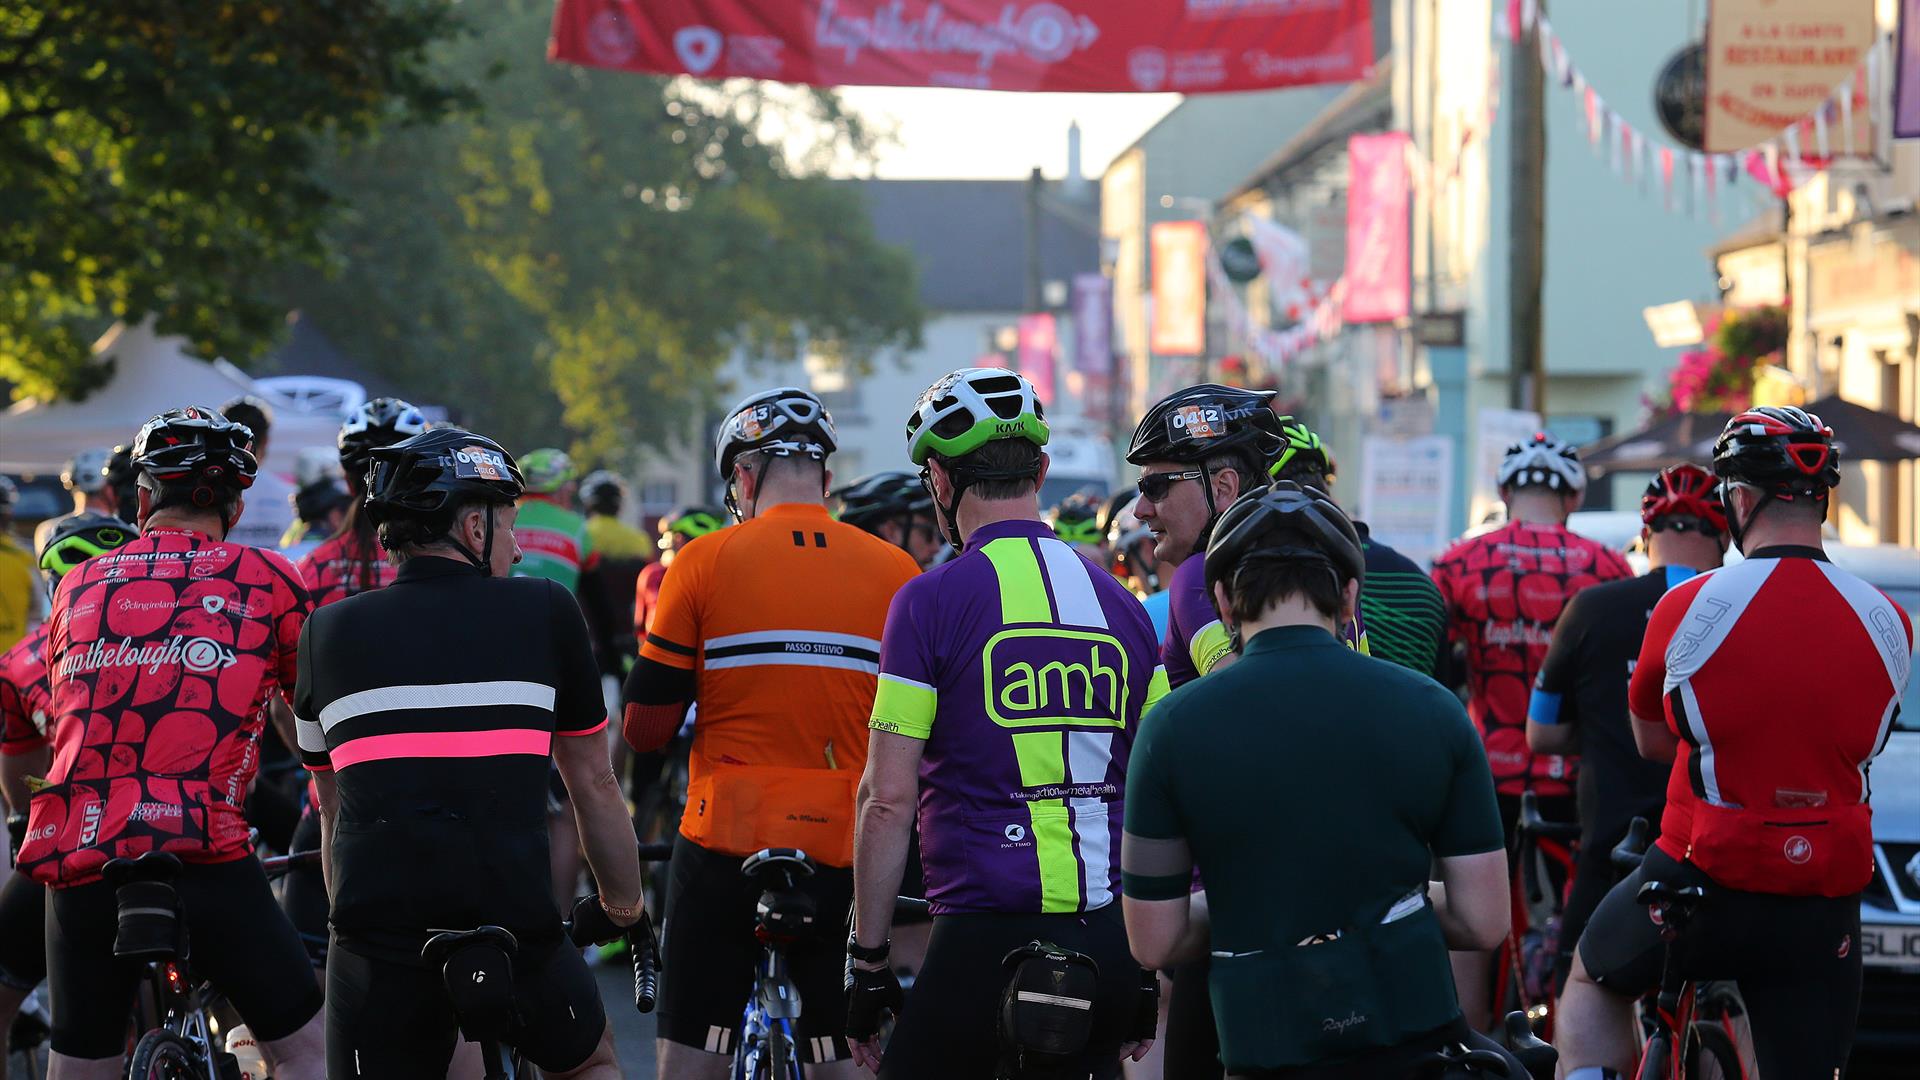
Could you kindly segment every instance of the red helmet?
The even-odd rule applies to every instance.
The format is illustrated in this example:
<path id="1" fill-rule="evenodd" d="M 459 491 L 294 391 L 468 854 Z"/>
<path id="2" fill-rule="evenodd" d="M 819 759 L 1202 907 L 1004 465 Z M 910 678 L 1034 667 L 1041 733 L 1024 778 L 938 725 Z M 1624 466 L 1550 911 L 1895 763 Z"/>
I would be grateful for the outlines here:
<path id="1" fill-rule="evenodd" d="M 1691 464 L 1677 464 L 1669 467 L 1657 474 L 1646 488 L 1641 501 L 1641 515 L 1644 524 L 1653 528 L 1657 520 L 1673 518 L 1691 519 L 1712 532 L 1723 533 L 1727 531 L 1726 514 L 1716 479 L 1704 468 Z"/>

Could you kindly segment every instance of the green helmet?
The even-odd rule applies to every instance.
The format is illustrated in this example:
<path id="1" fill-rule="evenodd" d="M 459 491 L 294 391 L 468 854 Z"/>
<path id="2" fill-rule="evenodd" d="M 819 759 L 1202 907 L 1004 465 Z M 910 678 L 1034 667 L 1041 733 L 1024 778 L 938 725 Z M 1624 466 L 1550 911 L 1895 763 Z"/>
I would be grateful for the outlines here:
<path id="1" fill-rule="evenodd" d="M 1057 538 L 1066 543 L 1078 545 L 1102 545 L 1106 539 L 1106 531 L 1100 527 L 1102 505 L 1090 495 L 1080 493 L 1068 497 L 1048 513 L 1047 520 Z"/>
<path id="2" fill-rule="evenodd" d="M 1044 447 L 1051 434 L 1035 389 L 1024 377 L 1010 371 L 991 368 L 964 368 L 940 378 L 920 396 L 907 423 L 908 453 L 914 465 L 924 467 L 929 457 L 936 455 L 949 459 L 963 456 L 994 440 L 1021 438 Z"/>
<path id="3" fill-rule="evenodd" d="M 693 506 L 676 507 L 660 518 L 658 529 L 660 534 L 677 533 L 689 539 L 695 539 L 726 527 L 728 523 L 721 511 L 709 507 Z"/>
<path id="4" fill-rule="evenodd" d="M 553 448 L 542 448 L 530 452 L 518 460 L 528 491 L 541 494 L 552 494 L 574 478 L 575 470 L 570 457 L 563 451 Z"/>
<path id="5" fill-rule="evenodd" d="M 1269 467 L 1269 477 L 1273 479 L 1288 478 L 1286 474 L 1291 471 L 1307 471 L 1330 479 L 1333 473 L 1330 459 L 1319 436 L 1298 419 L 1289 415 L 1280 417 L 1280 430 L 1283 437 L 1282 446 Z"/>
<path id="6" fill-rule="evenodd" d="M 88 560 L 124 545 L 140 535 L 137 528 L 105 515 L 87 514 L 64 519 L 54 530 L 40 551 L 39 566 L 46 573 L 50 590 L 68 572 Z"/>

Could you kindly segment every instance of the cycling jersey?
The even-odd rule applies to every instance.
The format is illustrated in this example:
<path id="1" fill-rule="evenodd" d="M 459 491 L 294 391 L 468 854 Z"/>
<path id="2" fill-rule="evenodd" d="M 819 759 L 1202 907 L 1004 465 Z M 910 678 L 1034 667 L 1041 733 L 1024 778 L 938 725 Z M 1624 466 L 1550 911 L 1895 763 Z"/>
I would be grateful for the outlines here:
<path id="1" fill-rule="evenodd" d="M 1468 711 L 1483 737 L 1498 792 L 1512 796 L 1530 788 L 1546 796 L 1568 795 L 1575 762 L 1561 755 L 1532 755 L 1525 739 L 1525 724 L 1531 686 L 1545 658 L 1552 628 L 1569 597 L 1592 584 L 1634 576 L 1622 554 L 1558 525 L 1513 522 L 1488 533 L 1458 541 L 1436 560 L 1431 574 L 1448 608 L 1448 639 L 1465 645 L 1469 688 Z"/>
<path id="2" fill-rule="evenodd" d="M 0 755 L 17 756 L 49 745 L 48 723 L 51 712 L 51 699 L 44 656 L 49 626 L 44 622 L 25 638 L 0 655 Z"/>
<path id="3" fill-rule="evenodd" d="M 1430 577 L 1409 558 L 1370 535 L 1365 522 L 1353 522 L 1362 542 L 1365 570 L 1359 594 L 1359 614 L 1365 626 L 1367 653 L 1433 677 L 1438 669 L 1441 645 L 1446 633 L 1445 605 Z"/>
<path id="4" fill-rule="evenodd" d="M 608 514 L 594 514 L 584 519 L 589 539 L 590 550 L 604 558 L 650 560 L 655 557 L 655 543 L 648 534 Z"/>
<path id="5" fill-rule="evenodd" d="M 1670 776 L 1659 847 L 1676 859 L 1686 859 L 1727 888 L 1777 895 L 1842 897 L 1862 890 L 1874 869 L 1868 777 L 1869 762 L 1885 745 L 1912 663 L 1910 617 L 1879 590 L 1829 563 L 1818 548 L 1779 547 L 1758 550 L 1742 562 L 1683 583 L 1663 596 L 1652 615 L 1630 686 L 1632 710 L 1642 718 L 1662 717 L 1681 742 Z"/>
<path id="6" fill-rule="evenodd" d="M 1164 641 L 1170 624 L 1170 595 L 1165 589 L 1141 598 L 1141 602 L 1148 615 L 1154 630 L 1156 641 Z"/>
<path id="7" fill-rule="evenodd" d="M 10 648 L 26 635 L 28 619 L 36 604 L 36 596 L 40 595 L 40 578 L 34 556 L 18 545 L 4 529 L 0 529 L 0 649 Z"/>
<path id="8" fill-rule="evenodd" d="M 316 608 L 324 607 L 352 595 L 385 587 L 393 582 L 397 569 L 386 561 L 377 541 L 362 542 L 356 533 L 344 532 L 322 542 L 297 562 L 296 566 Z"/>
<path id="9" fill-rule="evenodd" d="M 667 564 L 655 561 L 642 569 L 636 582 L 636 596 L 633 620 L 636 639 L 644 640 L 652 624 L 658 608 L 660 593 L 667 570 Z"/>
<path id="10" fill-rule="evenodd" d="M 881 628 L 894 591 L 918 573 L 918 566 L 900 549 L 830 517 L 824 506 L 784 504 L 767 508 L 746 523 L 692 540 L 676 552 L 672 572 L 664 578 L 657 613 L 639 653 L 644 660 L 698 674 L 697 718 L 689 763 L 689 788 L 680 833 L 706 849 L 743 856 L 769 846 L 799 847 L 827 866 L 851 866 L 854 791 L 867 759 L 867 717 L 873 704 Z"/>
<path id="11" fill-rule="evenodd" d="M 1232 651 L 1231 635 L 1216 611 L 1204 578 L 1204 553 L 1194 553 L 1177 567 L 1167 591 L 1169 598 L 1168 628 L 1161 642 L 1159 653 L 1167 674 L 1170 687 L 1176 688 L 1211 671 L 1218 662 Z"/>
<path id="12" fill-rule="evenodd" d="M 55 753 L 47 787 L 34 795 L 19 865 L 38 880 L 61 888 L 93 880 L 107 859 L 159 848 L 190 863 L 232 860 L 252 853 L 243 803 L 259 762 L 258 745 L 270 693 L 295 686 L 297 641 L 311 604 L 292 566 L 279 554 L 223 541 L 186 529 L 152 529 L 123 547 L 89 560 L 63 577 L 54 602 L 46 659 L 52 682 Z"/>
<path id="13" fill-rule="evenodd" d="M 489 579 L 464 560 L 424 555 L 404 562 L 393 585 L 318 610 L 300 642 L 300 681 L 292 700 L 302 758 L 309 770 L 334 771 L 340 806 L 333 836 L 332 925 L 341 947 L 412 962 L 429 929 L 501 924 L 526 943 L 556 944 L 560 927 L 550 882 L 546 817 L 550 753 L 556 736 L 588 736 L 605 728 L 606 710 L 577 603 L 564 589 L 543 580 Z"/>
<path id="14" fill-rule="evenodd" d="M 961 556 L 906 583 L 889 610 L 880 656 L 881 679 L 870 727 L 924 741 L 918 811 L 925 880 L 933 914 L 1077 912 L 1105 907 L 1119 891 L 1117 859 L 1126 767 L 1141 717 L 1165 694 L 1166 681 L 1145 611 L 1120 582 L 1058 540 L 1044 522 L 1008 519 L 976 529 Z"/>
<path id="15" fill-rule="evenodd" d="M 558 582 L 571 592 L 578 592 L 581 574 L 592 567 L 596 559 L 585 519 L 580 515 L 538 495 L 528 494 L 520 501 L 513 531 L 524 557 L 512 570 L 514 577 L 539 577 Z"/>

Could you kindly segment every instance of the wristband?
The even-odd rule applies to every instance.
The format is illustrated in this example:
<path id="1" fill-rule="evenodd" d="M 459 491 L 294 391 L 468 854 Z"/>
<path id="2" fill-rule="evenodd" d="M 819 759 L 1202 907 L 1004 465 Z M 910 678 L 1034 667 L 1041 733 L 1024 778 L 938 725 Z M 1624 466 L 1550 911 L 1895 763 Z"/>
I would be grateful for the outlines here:
<path id="1" fill-rule="evenodd" d="M 611 904 L 603 895 L 599 901 L 601 907 L 613 920 L 633 921 L 641 909 L 641 905 L 623 906 Z"/>
<path id="2" fill-rule="evenodd" d="M 853 959 L 859 962 L 873 964 L 885 962 L 890 954 L 890 939 L 884 942 L 881 946 L 870 948 L 861 946 L 851 934 L 847 943 L 847 954 Z"/>

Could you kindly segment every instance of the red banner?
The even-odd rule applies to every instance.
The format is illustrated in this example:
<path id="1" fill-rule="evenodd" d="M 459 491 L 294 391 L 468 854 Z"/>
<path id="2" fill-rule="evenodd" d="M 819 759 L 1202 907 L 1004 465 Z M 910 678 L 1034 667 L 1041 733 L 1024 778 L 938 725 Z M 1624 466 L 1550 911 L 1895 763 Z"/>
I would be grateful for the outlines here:
<path id="1" fill-rule="evenodd" d="M 1351 136 L 1349 143 L 1350 185 L 1348 195 L 1346 290 L 1341 317 L 1348 323 L 1392 321 L 1410 313 L 1409 197 L 1410 179 L 1407 163 L 1408 134 L 1400 131 L 1381 134 Z"/>
<path id="2" fill-rule="evenodd" d="M 1154 223 L 1149 229 L 1152 310 L 1151 314 L 1150 351 L 1161 356 L 1198 356 L 1204 353 L 1207 291 L 1205 261 L 1208 257 L 1208 238 L 1205 224 L 1196 220 Z"/>
<path id="3" fill-rule="evenodd" d="M 758 0 L 558 0 L 549 50 L 550 59 L 612 69 L 713 78 L 746 77 L 823 85 L 939 86 L 997 90 L 1207 93 L 1350 81 L 1364 78 L 1372 62 L 1371 0 Z"/>

